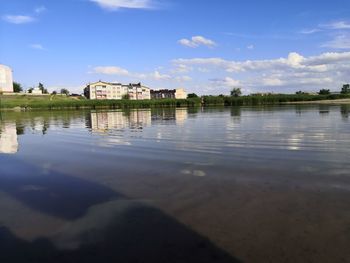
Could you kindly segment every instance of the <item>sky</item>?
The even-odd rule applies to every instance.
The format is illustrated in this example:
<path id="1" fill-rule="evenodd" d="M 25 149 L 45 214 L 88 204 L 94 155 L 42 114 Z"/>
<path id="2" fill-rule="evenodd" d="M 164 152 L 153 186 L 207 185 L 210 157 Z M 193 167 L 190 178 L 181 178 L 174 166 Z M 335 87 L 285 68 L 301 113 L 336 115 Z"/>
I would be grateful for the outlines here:
<path id="1" fill-rule="evenodd" d="M 14 80 L 22 84 L 25 89 L 36 85 L 40 82 L 51 91 L 66 88 L 76 93 L 81 93 L 86 84 L 100 80 L 119 83 L 141 82 L 152 89 L 184 87 L 188 92 L 211 95 L 228 94 L 232 88 L 241 88 L 244 94 L 263 92 L 284 93 L 293 93 L 300 90 L 316 92 L 323 88 L 338 92 L 344 83 L 350 83 L 350 0 L 296 0 L 292 1 L 268 0 L 100 0 L 0 0 L 0 63 L 12 67 Z"/>

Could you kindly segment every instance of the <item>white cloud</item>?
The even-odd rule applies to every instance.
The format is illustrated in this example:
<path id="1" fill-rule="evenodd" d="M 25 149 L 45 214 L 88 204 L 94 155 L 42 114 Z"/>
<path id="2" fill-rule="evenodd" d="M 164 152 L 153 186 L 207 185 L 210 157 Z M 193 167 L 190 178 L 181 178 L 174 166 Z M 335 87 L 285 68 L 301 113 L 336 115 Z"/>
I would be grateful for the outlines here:
<path id="1" fill-rule="evenodd" d="M 192 80 L 193 79 L 189 76 L 179 76 L 174 78 L 176 79 L 175 80 L 179 82 L 187 82 Z"/>
<path id="2" fill-rule="evenodd" d="M 299 89 L 312 90 L 317 91 L 322 88 L 338 89 L 342 83 L 349 82 L 350 70 L 350 52 L 341 52 L 325 53 L 315 56 L 305 57 L 297 53 L 293 52 L 286 57 L 267 60 L 256 60 L 236 61 L 226 60 L 222 58 L 206 58 L 178 59 L 173 61 L 174 65 L 180 64 L 192 67 L 196 70 L 200 68 L 206 68 L 213 74 L 220 75 L 230 73 L 231 75 L 225 78 L 210 79 L 210 83 L 212 83 L 229 86 L 236 86 L 240 85 L 251 90 L 257 89 L 257 91 L 267 88 L 279 89 L 291 91 Z M 241 80 L 237 83 L 237 77 Z"/>
<path id="3" fill-rule="evenodd" d="M 332 48 L 337 49 L 350 49 L 350 34 L 339 34 L 341 35 L 337 35 L 333 40 L 329 41 L 322 45 L 322 47 Z"/>
<path id="4" fill-rule="evenodd" d="M 99 5 L 101 7 L 108 10 L 116 10 L 124 8 L 131 9 L 149 9 L 154 7 L 154 3 L 150 0 L 89 0 Z"/>
<path id="5" fill-rule="evenodd" d="M 35 13 L 39 14 L 45 12 L 47 9 L 43 6 L 38 6 L 40 7 L 36 7 L 34 10 Z"/>
<path id="6" fill-rule="evenodd" d="M 212 40 L 206 38 L 202 36 L 193 36 L 190 40 L 188 39 L 182 39 L 178 41 L 178 43 L 184 46 L 192 48 L 196 48 L 200 46 L 206 46 L 210 48 L 212 48 L 216 46 L 217 44 Z"/>
<path id="7" fill-rule="evenodd" d="M 263 78 L 262 81 L 262 85 L 265 86 L 272 86 L 270 87 L 279 86 L 283 86 L 284 84 L 284 83 L 281 79 L 277 78 L 269 77 L 271 78 Z"/>
<path id="8" fill-rule="evenodd" d="M 45 48 L 40 44 L 32 44 L 31 43 L 30 48 L 40 50 L 45 50 Z"/>
<path id="9" fill-rule="evenodd" d="M 296 69 L 306 71 L 321 72 L 326 70 L 324 63 L 325 64 L 340 61 L 348 60 L 350 57 L 350 52 L 338 53 L 324 53 L 318 56 L 306 58 L 299 54 L 291 51 L 287 58 L 282 58 L 267 60 L 256 60 L 238 61 L 234 61 L 226 60 L 222 58 L 203 58 L 181 59 L 177 59 L 172 62 L 176 65 L 179 64 L 190 66 L 199 66 L 202 68 L 204 66 L 212 68 L 218 68 L 223 69 L 228 72 L 241 72 L 254 71 L 275 70 L 279 70 Z"/>
<path id="10" fill-rule="evenodd" d="M 226 77 L 222 79 L 211 79 L 210 81 L 216 85 L 227 87 L 231 87 L 229 88 L 235 87 L 239 87 L 241 86 L 241 82 L 230 77 Z"/>
<path id="11" fill-rule="evenodd" d="M 345 62 L 349 62 L 350 60 L 350 52 L 326 52 L 328 53 L 323 53 L 318 56 L 309 57 L 307 61 L 308 65 L 313 65 L 332 64 Z"/>
<path id="12" fill-rule="evenodd" d="M 190 67 L 186 65 L 179 64 L 175 66 L 177 67 L 171 71 L 173 72 L 171 73 L 187 73 L 193 70 L 192 67 Z"/>
<path id="13" fill-rule="evenodd" d="M 311 29 L 306 29 L 301 31 L 300 33 L 305 34 L 311 34 L 321 32 L 328 35 L 328 36 L 332 36 L 333 39 L 332 39 L 327 42 L 322 44 L 321 47 L 336 49 L 350 49 L 350 34 L 346 31 L 350 29 L 350 22 L 342 20 L 338 21 L 332 22 L 325 24 L 319 24 L 317 28 Z"/>
<path id="14" fill-rule="evenodd" d="M 255 46 L 251 44 L 252 45 L 248 45 L 247 48 L 247 49 L 252 50 L 256 47 Z"/>
<path id="15" fill-rule="evenodd" d="M 307 34 L 305 35 L 317 33 L 322 31 L 322 30 L 318 28 L 313 28 L 315 29 L 305 29 L 299 32 L 302 34 Z"/>
<path id="16" fill-rule="evenodd" d="M 180 44 L 184 46 L 185 46 L 189 47 L 194 48 L 199 46 L 197 45 L 190 40 L 186 39 L 181 39 L 177 42 Z"/>
<path id="17" fill-rule="evenodd" d="M 3 20 L 9 23 L 18 24 L 23 24 L 30 23 L 36 20 L 32 17 L 31 16 L 19 15 L 6 15 L 2 17 Z"/>
<path id="18" fill-rule="evenodd" d="M 328 23 L 330 24 L 321 25 L 319 26 L 326 28 L 335 30 L 344 29 L 350 29 L 350 23 L 345 21 L 335 21 L 337 22 Z"/>
<path id="19" fill-rule="evenodd" d="M 155 72 L 146 73 L 142 73 L 130 72 L 127 70 L 123 68 L 115 66 L 97 66 L 99 67 L 94 67 L 92 71 L 88 72 L 94 74 L 112 75 L 128 77 L 132 79 L 136 79 L 138 82 L 141 78 L 143 80 L 147 79 L 159 81 L 162 80 L 168 80 L 173 78 L 169 75 L 165 74 L 161 74 L 158 70 L 153 71 Z"/>
<path id="20" fill-rule="evenodd" d="M 155 72 L 150 75 L 150 76 L 156 80 L 167 80 L 171 78 L 171 76 L 170 75 L 162 74 L 158 71 L 155 71 Z M 147 79 L 147 74 L 146 77 Z"/>
<path id="21" fill-rule="evenodd" d="M 94 68 L 92 73 L 104 74 L 109 75 L 113 75 L 128 76 L 129 74 L 128 70 L 119 67 L 113 66 L 99 66 Z"/>

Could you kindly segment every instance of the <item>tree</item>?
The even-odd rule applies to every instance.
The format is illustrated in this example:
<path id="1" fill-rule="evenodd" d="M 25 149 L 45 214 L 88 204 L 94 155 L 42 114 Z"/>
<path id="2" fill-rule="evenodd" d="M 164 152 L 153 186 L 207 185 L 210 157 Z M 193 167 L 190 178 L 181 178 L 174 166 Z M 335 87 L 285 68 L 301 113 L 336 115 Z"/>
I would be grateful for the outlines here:
<path id="1" fill-rule="evenodd" d="M 62 94 L 64 94 L 68 96 L 70 93 L 68 89 L 62 88 L 60 92 Z"/>
<path id="2" fill-rule="evenodd" d="M 341 94 L 349 94 L 350 92 L 350 84 L 344 84 L 341 91 Z"/>
<path id="3" fill-rule="evenodd" d="M 33 93 L 31 92 L 35 89 L 32 87 L 30 88 L 29 88 L 27 92 L 29 93 Z"/>
<path id="4" fill-rule="evenodd" d="M 54 91 L 50 94 L 55 95 L 57 94 L 57 91 Z"/>
<path id="5" fill-rule="evenodd" d="M 23 91 L 23 89 L 20 83 L 14 82 L 13 83 L 14 92 L 16 93 L 19 93 Z"/>
<path id="6" fill-rule="evenodd" d="M 240 88 L 233 88 L 230 93 L 231 96 L 234 97 L 239 97 L 242 93 Z"/>
<path id="7" fill-rule="evenodd" d="M 298 91 L 294 94 L 299 95 L 306 95 L 307 93 L 302 91 Z"/>
<path id="8" fill-rule="evenodd" d="M 330 94 L 330 90 L 328 89 L 322 89 L 319 91 L 319 95 L 329 95 Z"/>
<path id="9" fill-rule="evenodd" d="M 189 93 L 191 94 L 188 94 L 187 98 L 198 98 L 198 95 L 194 93 Z"/>
<path id="10" fill-rule="evenodd" d="M 122 97 L 123 100 L 129 100 L 130 98 L 129 94 L 124 94 Z"/>
<path id="11" fill-rule="evenodd" d="M 43 84 L 39 82 L 38 88 L 42 91 L 43 94 L 48 94 L 48 90 L 44 88 L 44 85 Z"/>

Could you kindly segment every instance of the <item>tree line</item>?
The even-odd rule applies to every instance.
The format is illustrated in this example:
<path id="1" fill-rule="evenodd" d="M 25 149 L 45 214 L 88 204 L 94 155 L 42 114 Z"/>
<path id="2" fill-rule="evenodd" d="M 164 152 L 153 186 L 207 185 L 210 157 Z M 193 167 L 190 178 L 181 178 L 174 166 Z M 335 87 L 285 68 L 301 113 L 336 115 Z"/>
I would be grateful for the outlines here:
<path id="1" fill-rule="evenodd" d="M 242 94 L 241 88 L 232 88 L 230 92 L 230 96 L 233 97 L 240 97 Z M 344 84 L 340 92 L 340 94 L 350 94 L 350 84 Z M 331 93 L 330 89 L 322 89 L 316 94 L 321 95 L 331 95 Z M 294 93 L 297 95 L 313 95 L 308 92 L 298 91 Z M 189 93 L 191 94 L 188 94 L 187 98 L 196 98 L 200 97 L 198 95 L 194 93 Z M 254 96 L 271 95 L 275 95 L 271 93 L 265 94 L 257 93 L 255 94 L 250 94 L 250 96 Z M 217 96 L 222 98 L 226 96 L 225 95 L 221 94 Z M 203 96 L 206 97 L 210 97 L 208 96 Z M 279 95 L 281 94 L 276 94 Z M 210 96 L 213 97 L 215 96 Z"/>
<path id="2" fill-rule="evenodd" d="M 13 88 L 15 93 L 20 93 L 24 91 L 24 89 L 21 84 L 17 82 L 13 82 Z M 51 94 L 54 95 L 58 94 L 65 95 L 70 95 L 70 91 L 68 89 L 64 88 L 62 88 L 59 92 L 57 91 L 52 91 Z M 37 87 L 42 93 L 43 94 L 50 94 L 48 90 L 43 86 L 45 85 L 39 82 L 38 86 Z M 27 91 L 27 93 L 32 93 L 35 87 L 30 87 Z"/>

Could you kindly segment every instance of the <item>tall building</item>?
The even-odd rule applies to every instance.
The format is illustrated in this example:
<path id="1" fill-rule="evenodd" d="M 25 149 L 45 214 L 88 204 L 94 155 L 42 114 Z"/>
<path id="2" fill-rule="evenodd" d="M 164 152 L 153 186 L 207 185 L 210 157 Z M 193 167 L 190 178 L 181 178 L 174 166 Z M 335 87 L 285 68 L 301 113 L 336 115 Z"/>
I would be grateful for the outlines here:
<path id="1" fill-rule="evenodd" d="M 9 92 L 13 93 L 13 82 L 12 71 L 10 67 L 3 65 L 0 64 L 0 92 L 5 92 L 3 93 Z"/>
<path id="2" fill-rule="evenodd" d="M 148 100 L 151 98 L 150 93 L 150 89 L 140 84 L 142 83 L 124 85 L 120 83 L 112 83 L 99 81 L 99 82 L 89 84 L 84 90 L 84 94 L 88 99 L 95 100 L 119 100 L 128 95 L 130 100 Z"/>

